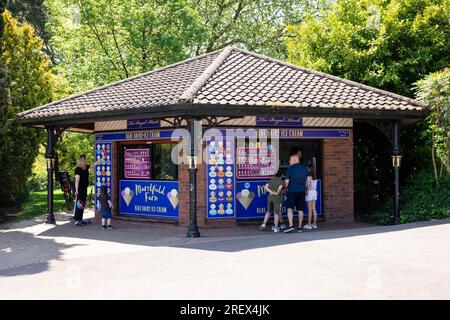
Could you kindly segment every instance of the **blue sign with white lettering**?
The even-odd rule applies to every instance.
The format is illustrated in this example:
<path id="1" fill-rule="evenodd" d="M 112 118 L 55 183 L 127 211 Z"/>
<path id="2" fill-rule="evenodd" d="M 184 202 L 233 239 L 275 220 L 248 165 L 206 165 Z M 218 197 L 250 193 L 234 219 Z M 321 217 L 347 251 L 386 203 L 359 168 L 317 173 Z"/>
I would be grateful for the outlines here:
<path id="1" fill-rule="evenodd" d="M 127 129 L 137 129 L 152 128 L 156 128 L 160 127 L 160 119 L 154 118 L 145 118 L 141 119 L 131 119 L 127 120 Z"/>
<path id="2" fill-rule="evenodd" d="M 268 194 L 264 188 L 265 184 L 269 182 L 260 180 L 256 181 L 236 181 L 236 205 L 237 217 L 238 219 L 257 218 L 263 218 L 267 210 Z M 318 216 L 322 216 L 321 180 L 318 180 L 317 185 L 317 192 L 316 211 Z M 283 196 L 282 212 L 283 216 L 287 215 L 286 200 L 286 195 Z M 308 211 L 306 204 L 303 211 L 305 216 L 307 216 Z M 294 211 L 294 215 L 298 215 L 298 212 Z"/>
<path id="3" fill-rule="evenodd" d="M 148 130 L 144 131 L 130 131 L 126 132 L 98 133 L 94 136 L 97 141 L 110 141 L 133 140 L 152 140 L 167 139 L 171 139 L 173 134 L 174 130 Z"/>
<path id="4" fill-rule="evenodd" d="M 256 125 L 259 126 L 283 127 L 296 127 L 303 126 L 303 118 L 299 116 L 256 116 Z"/>
<path id="5" fill-rule="evenodd" d="M 120 201 L 119 209 L 121 215 L 134 215 L 154 217 L 178 218 L 179 199 L 178 196 L 178 181 L 134 180 L 120 180 L 120 194 L 119 192 Z"/>

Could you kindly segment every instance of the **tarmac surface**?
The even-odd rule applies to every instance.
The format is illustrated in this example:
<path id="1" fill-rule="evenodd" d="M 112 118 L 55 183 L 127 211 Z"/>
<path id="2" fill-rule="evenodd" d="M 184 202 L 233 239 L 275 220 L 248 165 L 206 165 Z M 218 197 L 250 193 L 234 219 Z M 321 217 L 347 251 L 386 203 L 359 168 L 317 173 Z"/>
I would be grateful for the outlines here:
<path id="1" fill-rule="evenodd" d="M 292 234 L 276 234 L 256 231 L 254 226 L 201 230 L 202 238 L 186 238 L 186 228 L 169 225 L 115 221 L 116 229 L 110 231 L 100 230 L 98 223 L 79 228 L 68 222 L 67 215 L 57 214 L 57 226 L 42 224 L 42 217 L 12 225 L 0 232 L 0 299 L 289 299 L 450 299 L 450 219 L 396 226 L 376 226 L 359 224 L 331 226 L 319 226 L 319 230 Z"/>

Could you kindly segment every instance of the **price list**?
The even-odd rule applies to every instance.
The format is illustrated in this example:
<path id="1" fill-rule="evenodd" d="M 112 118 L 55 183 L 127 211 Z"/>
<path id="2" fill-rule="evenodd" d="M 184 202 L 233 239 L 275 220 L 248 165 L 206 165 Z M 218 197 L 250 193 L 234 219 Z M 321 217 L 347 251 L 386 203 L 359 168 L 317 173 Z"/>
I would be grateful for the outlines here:
<path id="1" fill-rule="evenodd" d="M 270 144 L 269 146 L 248 146 L 238 147 L 236 150 L 237 179 L 265 179 L 272 176 L 276 173 L 276 152 Z"/>
<path id="2" fill-rule="evenodd" d="M 130 179 L 149 179 L 150 177 L 151 162 L 150 161 L 150 149 L 126 149 L 124 153 L 124 172 L 125 178 Z"/>

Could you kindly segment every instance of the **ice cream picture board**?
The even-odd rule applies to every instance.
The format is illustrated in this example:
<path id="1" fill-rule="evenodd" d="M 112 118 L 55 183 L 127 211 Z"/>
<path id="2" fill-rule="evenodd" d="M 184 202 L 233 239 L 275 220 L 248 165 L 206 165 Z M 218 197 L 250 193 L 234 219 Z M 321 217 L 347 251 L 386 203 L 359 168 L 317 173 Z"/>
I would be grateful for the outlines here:
<path id="1" fill-rule="evenodd" d="M 107 190 L 109 195 L 112 195 L 112 158 L 112 143 L 108 142 L 104 142 L 100 143 L 95 143 L 95 161 L 99 161 L 95 168 L 95 197 L 98 197 L 100 193 L 100 189 L 102 185 L 107 185 Z M 98 205 L 95 199 L 95 205 L 98 211 L 99 210 Z"/>
<path id="2" fill-rule="evenodd" d="M 235 192 L 234 153 L 234 140 L 228 140 L 224 139 L 214 139 L 210 141 L 207 141 L 207 169 L 207 186 L 206 190 L 207 196 L 207 218 L 235 218 L 235 200 L 234 196 Z"/>

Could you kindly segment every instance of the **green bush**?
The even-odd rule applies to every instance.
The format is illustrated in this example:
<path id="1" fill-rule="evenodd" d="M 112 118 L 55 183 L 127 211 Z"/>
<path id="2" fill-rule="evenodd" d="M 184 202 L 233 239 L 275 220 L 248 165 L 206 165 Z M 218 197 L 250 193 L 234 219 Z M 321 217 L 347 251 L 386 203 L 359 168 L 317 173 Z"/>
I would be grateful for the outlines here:
<path id="1" fill-rule="evenodd" d="M 46 190 L 47 186 L 47 176 L 43 176 L 35 173 L 33 172 L 31 177 L 29 178 L 28 183 L 28 189 L 31 191 L 42 191 Z"/>
<path id="2" fill-rule="evenodd" d="M 444 175 L 439 181 L 439 185 L 435 182 L 432 170 L 423 170 L 410 177 L 405 185 L 400 187 L 401 197 L 401 202 L 400 223 L 407 223 L 419 221 L 427 221 L 433 219 L 441 219 L 450 217 L 450 176 Z M 392 222 L 393 218 L 393 200 L 391 199 L 380 208 L 376 210 L 372 217 L 375 223 L 380 224 L 388 224 Z"/>

